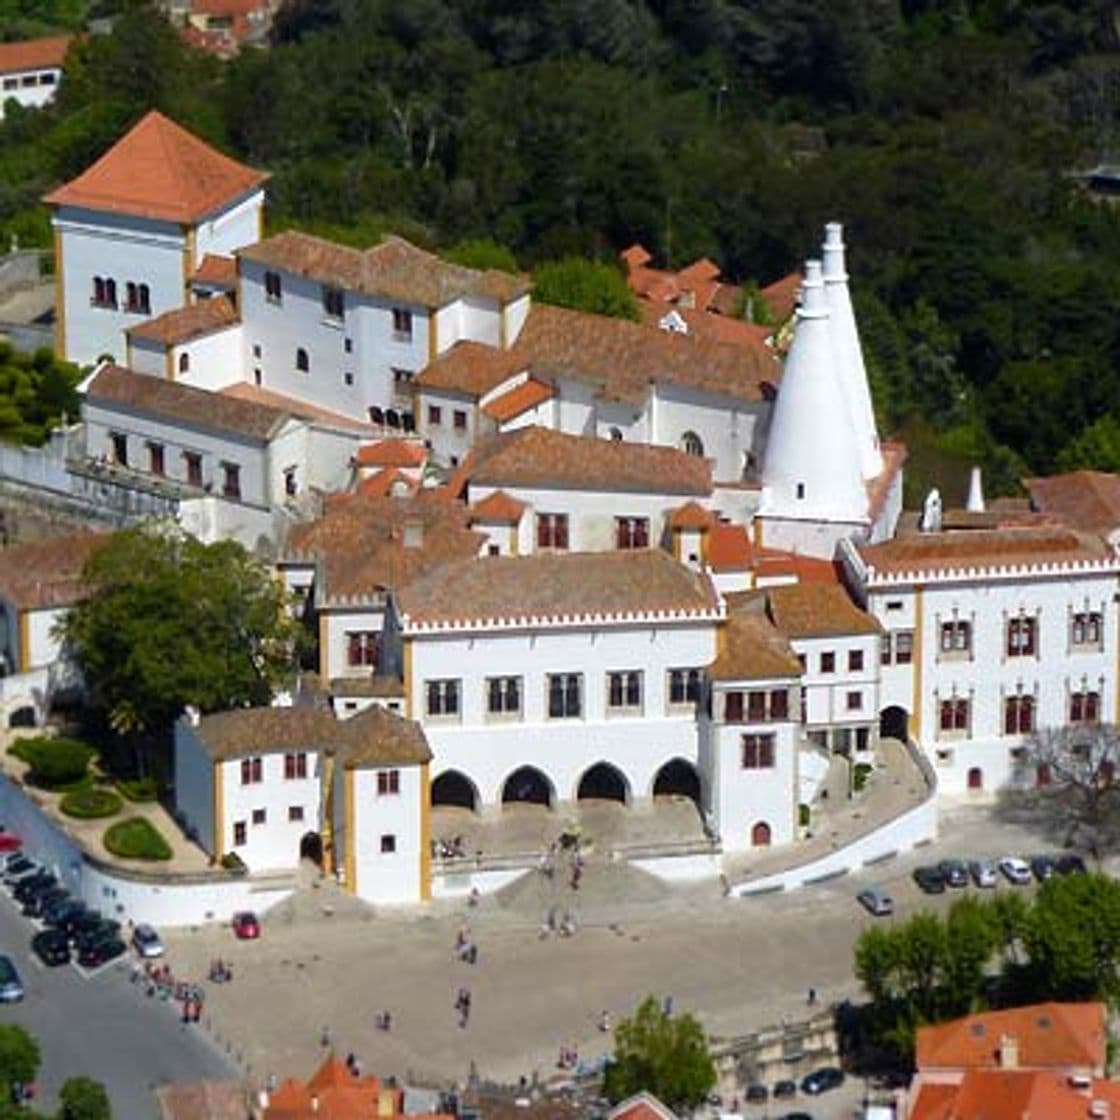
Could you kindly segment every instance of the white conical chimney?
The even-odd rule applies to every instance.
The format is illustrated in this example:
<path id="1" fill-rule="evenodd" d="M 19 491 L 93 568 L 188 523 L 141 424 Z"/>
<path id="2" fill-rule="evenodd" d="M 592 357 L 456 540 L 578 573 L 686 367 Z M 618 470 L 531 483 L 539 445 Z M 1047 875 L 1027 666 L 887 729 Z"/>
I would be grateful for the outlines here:
<path id="1" fill-rule="evenodd" d="M 883 467 L 868 381 L 848 285 L 842 224 L 834 222 L 827 224 L 823 252 L 823 272 L 826 300 L 829 309 L 832 335 L 843 377 L 845 399 L 857 443 L 862 477 L 866 480 L 879 476 Z"/>
<path id="2" fill-rule="evenodd" d="M 820 261 L 807 261 L 794 336 L 786 360 L 772 417 L 762 471 L 763 490 L 759 516 L 832 523 L 860 523 L 867 519 L 868 501 L 849 412 L 845 402 L 841 369 L 833 345 Z"/>
<path id="3" fill-rule="evenodd" d="M 982 486 L 982 475 L 980 466 L 973 466 L 970 475 L 970 480 L 966 504 L 967 512 L 982 513 L 986 508 Z"/>

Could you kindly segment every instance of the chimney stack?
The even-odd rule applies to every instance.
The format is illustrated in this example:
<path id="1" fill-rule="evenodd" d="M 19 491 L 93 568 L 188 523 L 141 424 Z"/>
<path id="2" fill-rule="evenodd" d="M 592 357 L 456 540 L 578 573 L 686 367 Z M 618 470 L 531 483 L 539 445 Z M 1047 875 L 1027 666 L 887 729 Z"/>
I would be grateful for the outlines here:
<path id="1" fill-rule="evenodd" d="M 405 522 L 403 528 L 403 546 L 407 549 L 416 549 L 421 547 L 423 543 L 424 531 L 424 526 L 422 521 L 409 520 Z"/>
<path id="2" fill-rule="evenodd" d="M 982 486 L 982 474 L 980 466 L 972 466 L 966 505 L 967 512 L 982 513 L 986 508 Z"/>
<path id="3" fill-rule="evenodd" d="M 1009 1034 L 1005 1034 L 1000 1037 L 999 1052 L 999 1065 L 1001 1069 L 1019 1069 L 1019 1045 L 1016 1036 Z"/>

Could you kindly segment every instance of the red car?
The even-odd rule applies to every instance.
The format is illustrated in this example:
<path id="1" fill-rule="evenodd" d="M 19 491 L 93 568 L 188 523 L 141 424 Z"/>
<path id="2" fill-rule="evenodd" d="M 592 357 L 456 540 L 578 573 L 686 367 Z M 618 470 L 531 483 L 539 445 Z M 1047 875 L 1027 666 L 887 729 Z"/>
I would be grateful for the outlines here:
<path id="1" fill-rule="evenodd" d="M 22 840 L 17 834 L 0 831 L 0 853 L 16 852 L 22 848 Z"/>
<path id="2" fill-rule="evenodd" d="M 238 939 L 255 939 L 260 937 L 260 924 L 256 915 L 251 912 L 239 912 L 233 916 L 232 925 L 235 934 Z"/>

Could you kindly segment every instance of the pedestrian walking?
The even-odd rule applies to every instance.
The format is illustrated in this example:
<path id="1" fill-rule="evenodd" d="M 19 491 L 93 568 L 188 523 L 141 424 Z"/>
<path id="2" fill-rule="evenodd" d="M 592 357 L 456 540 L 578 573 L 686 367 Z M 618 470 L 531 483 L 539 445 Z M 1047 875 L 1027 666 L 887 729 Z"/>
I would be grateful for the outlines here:
<path id="1" fill-rule="evenodd" d="M 815 1006 L 817 1002 L 817 993 L 815 987 L 810 987 L 808 991 L 808 1005 L 811 1007 Z"/>

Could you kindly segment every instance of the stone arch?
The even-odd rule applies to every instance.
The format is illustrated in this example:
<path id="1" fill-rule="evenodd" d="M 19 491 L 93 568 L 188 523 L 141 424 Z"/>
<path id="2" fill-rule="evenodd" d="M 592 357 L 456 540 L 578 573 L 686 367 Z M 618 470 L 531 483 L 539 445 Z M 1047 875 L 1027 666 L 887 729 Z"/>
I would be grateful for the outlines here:
<path id="1" fill-rule="evenodd" d="M 772 834 L 770 825 L 765 821 L 758 821 L 753 824 L 750 835 L 752 847 L 768 847 L 771 843 Z"/>
<path id="2" fill-rule="evenodd" d="M 885 707 L 880 713 L 880 738 L 895 738 L 905 743 L 908 739 L 909 715 L 905 709 L 897 705 Z"/>
<path id="3" fill-rule="evenodd" d="M 630 800 L 630 790 L 628 781 L 622 771 L 615 766 L 605 762 L 599 762 L 587 768 L 577 784 L 576 800 L 609 800 L 627 804 Z"/>
<path id="4" fill-rule="evenodd" d="M 703 442 L 698 434 L 690 430 L 683 433 L 680 439 L 680 449 L 686 454 L 696 457 L 703 457 L 704 453 L 704 447 Z"/>
<path id="5" fill-rule="evenodd" d="M 533 766 L 523 766 L 513 771 L 506 779 L 502 786 L 501 800 L 503 804 L 518 802 L 543 805 L 551 809 L 555 801 L 555 791 L 552 783 L 543 772 Z"/>
<path id="6" fill-rule="evenodd" d="M 430 796 L 432 806 L 451 806 L 469 809 L 473 812 L 478 811 L 480 799 L 476 786 L 465 774 L 455 770 L 448 770 L 437 776 L 431 783 Z"/>
<path id="7" fill-rule="evenodd" d="M 674 758 L 662 765 L 655 774 L 652 790 L 653 797 L 666 796 L 674 796 L 685 797 L 691 800 L 700 808 L 701 804 L 702 785 L 699 773 L 695 765 L 683 758 Z"/>

